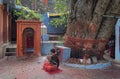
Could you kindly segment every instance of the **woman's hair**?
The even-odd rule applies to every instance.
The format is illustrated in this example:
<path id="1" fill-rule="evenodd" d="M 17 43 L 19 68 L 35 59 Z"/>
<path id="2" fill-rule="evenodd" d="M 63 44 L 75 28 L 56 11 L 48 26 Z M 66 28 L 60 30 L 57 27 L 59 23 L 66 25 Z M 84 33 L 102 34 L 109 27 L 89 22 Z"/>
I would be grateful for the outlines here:
<path id="1" fill-rule="evenodd" d="M 54 48 L 50 50 L 53 54 L 54 53 L 56 52 Z"/>

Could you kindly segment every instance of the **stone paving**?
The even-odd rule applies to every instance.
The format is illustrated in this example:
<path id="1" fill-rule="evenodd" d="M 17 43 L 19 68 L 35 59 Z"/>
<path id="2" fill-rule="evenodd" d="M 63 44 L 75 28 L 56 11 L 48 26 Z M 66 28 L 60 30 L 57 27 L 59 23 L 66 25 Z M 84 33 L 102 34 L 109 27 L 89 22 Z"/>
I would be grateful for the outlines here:
<path id="1" fill-rule="evenodd" d="M 41 56 L 43 57 L 29 57 L 17 58 L 14 56 L 12 56 L 8 58 L 8 61 L 7 58 L 1 59 L 0 62 L 0 79 L 120 79 L 120 68 L 118 67 L 114 67 L 114 66 L 104 69 L 88 69 L 74 68 L 62 65 L 61 63 L 60 68 L 63 71 L 59 73 L 53 75 L 49 74 L 42 69 L 42 67 L 45 57 Z"/>

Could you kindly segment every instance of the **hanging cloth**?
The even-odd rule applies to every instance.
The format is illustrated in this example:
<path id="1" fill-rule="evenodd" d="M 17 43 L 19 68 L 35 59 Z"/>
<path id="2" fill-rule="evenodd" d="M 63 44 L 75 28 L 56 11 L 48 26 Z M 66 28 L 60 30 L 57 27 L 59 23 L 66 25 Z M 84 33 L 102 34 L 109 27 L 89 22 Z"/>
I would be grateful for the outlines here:
<path id="1" fill-rule="evenodd" d="M 43 0 L 44 3 L 47 7 L 48 3 L 48 0 Z"/>

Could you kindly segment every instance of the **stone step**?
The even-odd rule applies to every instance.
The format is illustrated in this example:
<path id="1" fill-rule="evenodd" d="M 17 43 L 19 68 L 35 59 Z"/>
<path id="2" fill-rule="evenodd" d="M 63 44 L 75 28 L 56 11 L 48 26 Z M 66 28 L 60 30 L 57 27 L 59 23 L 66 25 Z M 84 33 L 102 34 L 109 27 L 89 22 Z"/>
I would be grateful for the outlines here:
<path id="1" fill-rule="evenodd" d="M 4 56 L 15 56 L 16 54 L 16 44 L 6 44 L 4 47 L 3 52 L 4 50 Z"/>
<path id="2" fill-rule="evenodd" d="M 120 68 L 120 63 L 115 64 L 114 62 L 113 66 L 118 67 Z"/>
<path id="3" fill-rule="evenodd" d="M 5 56 L 15 56 L 16 54 L 16 48 L 5 48 Z"/>
<path id="4" fill-rule="evenodd" d="M 120 61 L 114 60 L 116 59 L 111 58 L 109 53 L 105 53 L 103 56 L 105 60 L 111 61 L 113 66 L 120 67 Z"/>
<path id="5" fill-rule="evenodd" d="M 46 34 L 42 35 L 42 39 L 40 40 L 45 41 L 56 41 L 61 40 L 63 36 L 59 35 L 55 35 Z"/>
<path id="6" fill-rule="evenodd" d="M 51 41 L 59 40 L 60 35 L 49 35 L 49 39 L 50 41 L 53 40 Z"/>
<path id="7" fill-rule="evenodd" d="M 16 52 L 16 48 L 7 48 L 6 47 L 5 52 Z"/>

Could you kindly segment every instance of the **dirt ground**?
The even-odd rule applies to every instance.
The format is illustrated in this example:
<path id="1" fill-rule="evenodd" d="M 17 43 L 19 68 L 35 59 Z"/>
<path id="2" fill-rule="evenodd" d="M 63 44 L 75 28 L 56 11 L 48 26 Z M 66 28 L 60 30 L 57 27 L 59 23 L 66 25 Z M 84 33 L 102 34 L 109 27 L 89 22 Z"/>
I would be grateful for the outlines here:
<path id="1" fill-rule="evenodd" d="M 61 68 L 62 72 L 56 74 L 52 74 L 52 75 L 44 71 L 42 68 L 45 58 L 44 56 L 38 57 L 29 57 L 17 58 L 14 56 L 12 56 L 8 58 L 8 61 L 6 57 L 4 59 L 0 59 L 0 79 L 120 79 L 120 68 L 118 67 L 113 66 L 103 69 L 90 69 L 74 68 L 71 67 L 65 66 L 62 64 L 60 66 L 60 70 Z"/>

